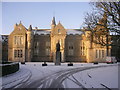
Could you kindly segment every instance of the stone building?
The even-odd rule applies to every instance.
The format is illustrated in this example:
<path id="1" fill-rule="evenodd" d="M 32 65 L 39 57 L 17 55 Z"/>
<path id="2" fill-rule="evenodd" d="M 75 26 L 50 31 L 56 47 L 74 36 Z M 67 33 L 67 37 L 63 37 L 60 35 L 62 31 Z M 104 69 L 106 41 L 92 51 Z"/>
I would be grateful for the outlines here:
<path id="1" fill-rule="evenodd" d="M 91 43 L 90 36 L 91 38 L 90 34 L 91 32 L 87 30 L 75 29 L 65 29 L 63 25 L 59 22 L 57 25 L 54 16 L 51 25 L 51 29 L 38 29 L 37 27 L 33 29 L 31 25 L 30 25 L 28 29 L 20 22 L 19 24 L 15 24 L 13 32 L 9 35 L 8 46 L 8 60 L 11 61 L 18 61 L 22 62 L 26 61 L 27 62 L 36 61 L 41 62 L 45 61 L 50 62 L 54 62 L 56 57 L 56 45 L 59 41 L 60 45 L 61 59 L 61 62 L 96 62 L 96 61 L 100 62 L 104 62 L 104 61 L 106 57 L 106 47 L 92 42 Z"/>

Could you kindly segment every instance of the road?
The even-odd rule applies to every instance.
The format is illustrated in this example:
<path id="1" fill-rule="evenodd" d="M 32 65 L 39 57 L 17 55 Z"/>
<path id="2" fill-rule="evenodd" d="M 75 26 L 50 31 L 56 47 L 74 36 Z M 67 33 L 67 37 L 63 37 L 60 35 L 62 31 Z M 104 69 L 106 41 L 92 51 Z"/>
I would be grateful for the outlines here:
<path id="1" fill-rule="evenodd" d="M 77 80 L 75 77 L 73 77 L 73 74 L 81 71 L 90 69 L 104 67 L 108 67 L 106 66 L 94 66 L 96 67 L 90 66 L 92 67 L 79 67 L 66 70 L 62 70 L 58 72 L 56 72 L 51 75 L 49 75 L 41 79 L 35 80 L 37 81 L 29 82 L 30 81 L 22 83 L 21 85 L 17 86 L 17 88 L 64 88 L 64 85 L 61 83 L 66 79 L 70 79 L 67 77 L 71 76 L 74 78 L 74 82 L 72 79 L 73 82 L 79 86 L 79 88 L 83 89 L 84 90 L 88 90 L 78 81 Z M 15 87 L 10 88 L 13 90 L 14 88 Z"/>

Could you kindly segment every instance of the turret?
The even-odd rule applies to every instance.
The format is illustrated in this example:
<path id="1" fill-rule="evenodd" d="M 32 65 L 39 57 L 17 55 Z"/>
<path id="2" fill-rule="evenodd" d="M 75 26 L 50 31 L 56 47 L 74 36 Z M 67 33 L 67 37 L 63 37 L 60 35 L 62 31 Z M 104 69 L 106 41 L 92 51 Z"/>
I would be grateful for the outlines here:
<path id="1" fill-rule="evenodd" d="M 21 20 L 19 24 L 22 24 Z"/>
<path id="2" fill-rule="evenodd" d="M 31 49 L 31 45 L 32 33 L 32 26 L 30 25 L 27 32 L 27 39 L 28 45 L 28 49 Z"/>
<path id="3" fill-rule="evenodd" d="M 32 43 L 33 39 L 32 30 L 32 26 L 30 25 L 27 32 L 27 46 L 28 54 L 27 52 L 28 56 L 27 58 L 29 59 L 27 59 L 30 63 L 32 56 Z"/>
<path id="4" fill-rule="evenodd" d="M 51 24 L 51 29 L 53 29 L 56 25 L 55 18 L 54 16 Z"/>
<path id="5" fill-rule="evenodd" d="M 32 29 L 32 25 L 30 25 L 28 31 L 31 31 Z"/>

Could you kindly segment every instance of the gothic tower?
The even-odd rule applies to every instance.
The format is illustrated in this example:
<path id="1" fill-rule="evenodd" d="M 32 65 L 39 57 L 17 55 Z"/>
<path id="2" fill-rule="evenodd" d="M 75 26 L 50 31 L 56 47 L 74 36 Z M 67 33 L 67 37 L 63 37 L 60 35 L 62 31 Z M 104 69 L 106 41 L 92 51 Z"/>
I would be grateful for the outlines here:
<path id="1" fill-rule="evenodd" d="M 55 19 L 55 17 L 53 17 L 51 25 L 51 29 L 55 28 L 56 24 Z"/>
<path id="2" fill-rule="evenodd" d="M 60 22 L 56 25 L 55 18 L 54 16 L 52 21 L 51 28 L 51 53 L 53 57 L 53 61 L 55 61 L 56 55 L 56 45 L 59 41 L 60 45 L 61 59 L 62 62 L 64 62 L 65 58 L 65 54 L 64 56 L 65 52 L 64 54 L 65 42 L 66 34 L 66 30 L 62 25 Z"/>

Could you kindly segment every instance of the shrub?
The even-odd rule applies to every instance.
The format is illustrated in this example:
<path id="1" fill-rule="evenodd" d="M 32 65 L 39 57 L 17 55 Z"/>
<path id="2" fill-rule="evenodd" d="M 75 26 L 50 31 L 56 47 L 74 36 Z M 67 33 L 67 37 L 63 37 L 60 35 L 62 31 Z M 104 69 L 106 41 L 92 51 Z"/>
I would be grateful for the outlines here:
<path id="1" fill-rule="evenodd" d="M 19 70 L 19 63 L 11 63 L 7 64 L 1 64 L 0 67 L 1 71 L 2 69 L 2 74 L 1 72 L 0 76 L 4 76 L 15 72 Z"/>

